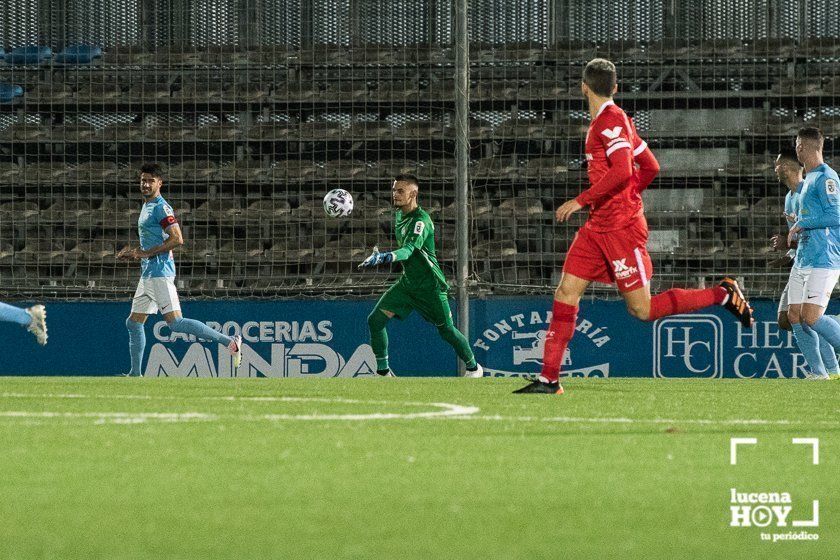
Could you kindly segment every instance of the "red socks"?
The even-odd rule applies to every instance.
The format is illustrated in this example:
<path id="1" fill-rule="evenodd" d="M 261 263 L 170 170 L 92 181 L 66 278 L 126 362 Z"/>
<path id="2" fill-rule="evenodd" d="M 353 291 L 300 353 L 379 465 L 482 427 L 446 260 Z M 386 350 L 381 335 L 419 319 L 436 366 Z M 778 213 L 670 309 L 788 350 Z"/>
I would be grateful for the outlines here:
<path id="1" fill-rule="evenodd" d="M 545 340 L 543 364 L 541 375 L 547 382 L 558 382 L 561 364 L 567 347 L 574 334 L 577 316 L 578 307 L 565 304 L 555 300 L 553 304 L 553 315 Z"/>
<path id="2" fill-rule="evenodd" d="M 727 295 L 726 290 L 719 286 L 700 290 L 672 289 L 652 297 L 650 307 L 649 321 L 653 321 L 662 317 L 699 310 L 703 308 L 722 303 Z"/>

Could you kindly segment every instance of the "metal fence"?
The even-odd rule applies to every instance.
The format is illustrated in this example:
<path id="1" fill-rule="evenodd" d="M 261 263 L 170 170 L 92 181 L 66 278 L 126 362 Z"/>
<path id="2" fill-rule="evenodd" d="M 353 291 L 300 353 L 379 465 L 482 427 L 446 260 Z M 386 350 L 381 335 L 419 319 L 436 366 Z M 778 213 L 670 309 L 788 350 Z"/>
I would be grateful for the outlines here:
<path id="1" fill-rule="evenodd" d="M 552 209 L 587 186 L 582 146 L 589 118 L 578 86 L 583 65 L 595 55 L 611 58 L 619 68 L 619 104 L 629 112 L 662 165 L 662 174 L 645 194 L 657 288 L 705 283 L 725 273 L 743 277 L 750 294 L 775 295 L 788 272 L 769 268 L 768 236 L 785 228 L 781 215 L 784 188 L 773 177 L 772 160 L 803 123 L 818 123 L 828 135 L 827 159 L 840 150 L 834 138 L 840 131 L 840 23 L 829 0 L 681 0 L 473 0 L 461 21 L 469 30 L 468 88 L 456 89 L 458 32 L 455 0 L 7 0 L 0 9 L 0 91 L 12 92 L 0 105 L 0 293 L 3 297 L 126 298 L 136 285 L 137 269 L 114 260 L 117 249 L 134 242 L 140 205 L 136 171 L 142 161 L 161 161 L 167 174 L 163 194 L 175 207 L 188 242 L 176 256 L 183 293 L 212 297 L 327 297 L 377 294 L 397 271 L 358 272 L 355 266 L 372 246 L 393 247 L 388 179 L 400 172 L 415 172 L 422 180 L 421 203 L 434 216 L 440 260 L 451 279 L 456 278 L 459 197 L 455 178 L 467 181 L 468 226 L 461 244 L 471 293 L 549 292 L 558 280 L 566 248 L 583 217 L 568 225 L 554 225 Z M 321 197 L 333 187 L 347 188 L 356 198 L 356 212 L 347 220 L 329 220 L 321 210 Z M 96 45 L 103 51 L 90 61 L 73 58 L 76 44 Z M 458 103 L 465 107 L 467 127 L 457 127 Z M 614 294 L 608 287 L 595 288 L 596 297 Z M 456 163 L 459 145 L 465 150 L 461 166 Z M 14 50 L 31 44 L 47 49 Z"/>

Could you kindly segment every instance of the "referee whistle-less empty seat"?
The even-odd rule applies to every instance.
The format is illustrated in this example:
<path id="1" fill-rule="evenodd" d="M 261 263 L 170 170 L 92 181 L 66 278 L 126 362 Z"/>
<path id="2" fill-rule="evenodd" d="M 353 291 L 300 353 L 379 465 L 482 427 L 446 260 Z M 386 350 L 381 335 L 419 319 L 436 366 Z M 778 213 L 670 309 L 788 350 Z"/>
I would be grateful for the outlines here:
<path id="1" fill-rule="evenodd" d="M 62 64 L 90 64 L 96 58 L 102 58 L 102 50 L 100 47 L 91 45 L 72 45 L 63 49 L 59 54 L 55 56 L 55 62 Z"/>
<path id="2" fill-rule="evenodd" d="M 6 54 L 4 59 L 8 64 L 19 65 L 30 65 L 39 64 L 51 58 L 52 54 L 51 48 L 44 46 L 29 45 L 15 48 L 11 52 Z"/>
<path id="3" fill-rule="evenodd" d="M 0 83 L 0 103 L 8 103 L 12 102 L 15 98 L 23 95 L 24 91 L 21 85 L 12 84 Z"/>

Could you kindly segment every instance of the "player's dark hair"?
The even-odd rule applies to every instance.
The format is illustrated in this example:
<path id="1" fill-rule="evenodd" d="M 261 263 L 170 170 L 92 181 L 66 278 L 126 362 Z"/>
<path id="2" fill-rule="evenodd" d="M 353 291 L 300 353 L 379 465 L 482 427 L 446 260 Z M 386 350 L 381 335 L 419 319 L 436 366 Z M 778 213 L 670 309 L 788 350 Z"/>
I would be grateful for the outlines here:
<path id="1" fill-rule="evenodd" d="M 583 71 L 583 81 L 592 92 L 602 97 L 611 97 L 615 88 L 617 81 L 617 72 L 614 64 L 608 60 L 601 58 L 595 58 L 586 65 Z"/>
<path id="2" fill-rule="evenodd" d="M 798 137 L 803 139 L 812 140 L 818 142 L 822 142 L 824 137 L 822 131 L 817 127 L 811 126 L 807 127 L 800 128 L 797 134 Z"/>
<path id="3" fill-rule="evenodd" d="M 158 164 L 153 162 L 149 162 L 143 164 L 140 168 L 140 174 L 149 174 L 161 179 L 163 178 L 162 171 L 162 167 Z"/>
<path id="4" fill-rule="evenodd" d="M 789 161 L 795 164 L 800 167 L 802 166 L 798 159 L 797 155 L 794 149 L 788 148 L 784 148 L 778 153 L 780 160 L 785 161 Z"/>
<path id="5" fill-rule="evenodd" d="M 419 188 L 419 179 L 415 175 L 411 174 L 399 174 L 394 179 L 395 182 L 406 182 L 410 183 Z"/>

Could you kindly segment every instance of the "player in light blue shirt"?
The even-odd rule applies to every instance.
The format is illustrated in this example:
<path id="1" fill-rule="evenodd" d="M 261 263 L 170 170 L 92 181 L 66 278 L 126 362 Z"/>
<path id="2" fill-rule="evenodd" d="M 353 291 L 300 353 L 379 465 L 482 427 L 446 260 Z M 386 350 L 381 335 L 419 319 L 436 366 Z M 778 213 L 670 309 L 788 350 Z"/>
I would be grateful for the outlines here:
<path id="1" fill-rule="evenodd" d="M 127 246 L 116 255 L 118 259 L 139 260 L 141 264 L 141 276 L 132 303 L 131 313 L 126 322 L 129 335 L 129 348 L 131 360 L 131 369 L 128 376 L 142 376 L 142 363 L 146 340 L 144 325 L 149 315 L 160 311 L 172 331 L 194 335 L 200 339 L 225 344 L 232 355 L 234 368 L 238 368 L 241 362 L 242 336 L 229 337 L 196 320 L 183 318 L 175 283 L 175 266 L 172 250 L 183 244 L 183 236 L 173 209 L 160 194 L 163 182 L 160 165 L 150 163 L 142 166 L 140 172 L 140 190 L 145 200 L 138 223 L 140 246 L 134 248 Z"/>
<path id="2" fill-rule="evenodd" d="M 824 338 L 836 351 L 840 349 L 840 323 L 824 314 L 832 292 L 840 276 L 840 179 L 835 171 L 825 164 L 822 153 L 824 138 L 821 131 L 813 126 L 799 130 L 796 141 L 796 152 L 807 173 L 799 191 L 799 212 L 788 236 L 788 244 L 798 240 L 795 260 L 790 279 L 788 296 L 789 302 L 788 316 L 798 345 L 810 367 L 813 379 L 829 379 L 819 348 L 819 338 Z"/>
<path id="3" fill-rule="evenodd" d="M 779 153 L 775 161 L 775 171 L 779 181 L 787 187 L 784 206 L 784 214 L 789 230 L 795 225 L 799 214 L 799 190 L 804 184 L 803 168 L 797 158 L 795 151 L 786 149 Z M 824 337 L 819 337 L 819 352 L 823 361 L 823 365 L 830 376 L 840 373 L 840 369 L 834 349 Z M 778 312 L 778 324 L 780 328 L 792 332 L 792 326 L 788 318 L 790 279 L 780 297 Z M 790 266 L 796 255 L 796 247 L 794 244 L 783 257 L 772 262 L 771 265 L 780 266 Z M 774 249 L 779 250 L 788 249 L 787 240 L 787 235 L 776 235 L 772 239 Z M 806 323 L 802 328 L 809 328 Z M 812 369 L 815 367 L 809 364 Z"/>

